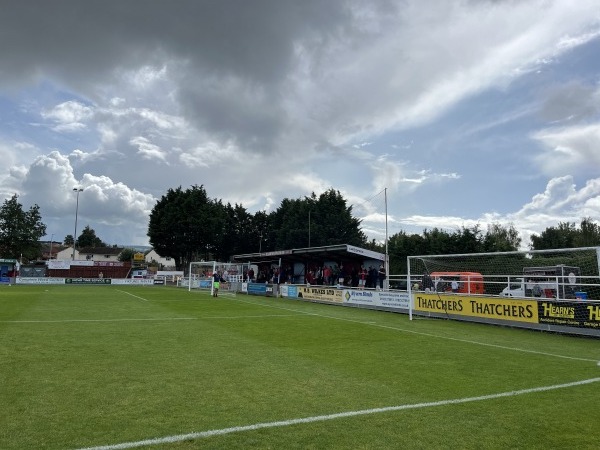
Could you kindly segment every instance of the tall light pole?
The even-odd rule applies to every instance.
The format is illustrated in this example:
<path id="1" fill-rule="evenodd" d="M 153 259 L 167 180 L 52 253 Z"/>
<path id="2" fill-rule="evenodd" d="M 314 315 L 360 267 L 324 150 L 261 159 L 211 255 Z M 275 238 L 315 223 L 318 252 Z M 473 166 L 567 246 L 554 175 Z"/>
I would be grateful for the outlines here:
<path id="1" fill-rule="evenodd" d="M 50 258 L 48 259 L 52 260 L 53 244 L 53 238 L 54 234 L 51 235 L 50 252 Z"/>
<path id="2" fill-rule="evenodd" d="M 387 191 L 387 186 L 384 191 L 385 211 L 385 270 L 387 275 L 384 284 L 386 290 L 390 289 L 389 288 L 389 279 L 390 267 L 389 263 L 388 240 L 388 224 Z M 407 283 L 410 285 L 410 278 Z"/>
<path id="3" fill-rule="evenodd" d="M 310 249 L 311 245 L 311 210 L 309 210 L 308 219 L 308 246 Z"/>
<path id="4" fill-rule="evenodd" d="M 73 238 L 73 245 L 72 260 L 76 260 L 75 259 L 76 237 L 77 230 L 78 208 L 79 199 L 79 195 L 83 190 L 83 188 L 79 187 L 75 187 L 77 188 L 73 188 L 73 191 L 77 193 L 76 198 L 77 198 L 76 203 L 75 222 L 75 226 Z"/>

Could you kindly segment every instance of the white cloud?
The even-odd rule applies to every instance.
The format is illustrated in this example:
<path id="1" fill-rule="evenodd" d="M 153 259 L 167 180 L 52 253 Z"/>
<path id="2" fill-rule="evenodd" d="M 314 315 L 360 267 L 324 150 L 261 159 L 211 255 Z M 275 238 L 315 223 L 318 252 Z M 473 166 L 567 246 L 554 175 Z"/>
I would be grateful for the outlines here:
<path id="1" fill-rule="evenodd" d="M 565 176 L 552 179 L 548 182 L 544 192 L 534 195 L 529 203 L 525 204 L 518 210 L 505 216 L 493 215 L 493 221 L 509 223 L 514 223 L 521 234 L 524 246 L 529 242 L 529 238 L 533 233 L 538 234 L 549 227 L 555 227 L 561 222 L 570 222 L 579 225 L 581 220 L 586 217 L 596 218 L 600 217 L 600 178 L 588 180 L 583 188 L 578 190 L 572 176 Z"/>
<path id="2" fill-rule="evenodd" d="M 593 182 L 579 191 L 559 176 L 597 178 L 600 165 L 597 87 L 588 75 L 565 87 L 574 63 L 561 61 L 581 46 L 593 47 L 600 37 L 597 0 L 502 2 L 395 2 L 275 2 L 267 8 L 252 2 L 179 2 L 153 1 L 140 8 L 133 3 L 108 0 L 85 8 L 85 20 L 73 22 L 60 6 L 43 2 L 33 11 L 18 3 L 1 14 L 3 69 L 0 73 L 0 100 L 18 98 L 18 108 L 0 112 L 3 124 L 0 141 L 22 143 L 0 146 L 4 169 L 0 168 L 0 190 L 22 189 L 57 219 L 72 215 L 72 185 L 84 185 L 82 216 L 113 230 L 116 223 L 128 223 L 145 240 L 140 223 L 152 200 L 171 187 L 204 184 L 209 195 L 256 209 L 274 209 L 284 197 L 295 198 L 335 187 L 355 205 L 386 188 L 403 199 L 390 207 L 390 220 L 398 227 L 462 226 L 495 217 L 522 223 L 528 229 L 546 225 L 568 207 L 560 201 L 581 197 L 571 214 L 595 210 L 598 201 Z M 484 185 L 493 181 L 496 167 L 483 181 L 485 158 L 463 149 L 465 165 L 457 166 L 443 153 L 459 138 L 489 154 L 505 151 L 491 134 L 504 126 L 517 131 L 524 138 L 531 135 L 541 148 L 526 176 L 551 178 L 546 191 L 534 197 L 531 185 L 524 188 L 533 199 L 526 205 L 504 206 L 517 213 L 489 213 L 495 203 L 469 202 L 470 210 L 445 210 L 445 204 L 422 196 L 460 195 L 463 190 L 493 189 L 509 195 L 516 178 L 507 177 L 501 189 Z M 359 208 L 372 229 L 381 221 L 381 203 Z M 525 103 L 516 101 L 539 83 L 545 86 Z M 495 94 L 490 104 L 470 103 L 472 98 Z M 521 147 L 506 157 L 521 163 L 525 153 Z M 563 86 L 546 103 L 540 101 L 554 86 Z M 534 133 L 529 121 L 541 109 Z M 50 9 L 54 12 L 52 28 L 45 27 Z M 476 140 L 490 133 L 484 144 Z M 111 13 L 118 7 L 119 22 Z"/>
<path id="3" fill-rule="evenodd" d="M 92 117 L 94 113 L 92 108 L 76 101 L 68 101 L 57 105 L 53 108 L 49 110 L 43 110 L 41 114 L 44 119 L 55 122 L 54 130 L 60 132 L 75 132 L 80 131 L 86 128 L 85 122 L 89 121 Z"/>
<path id="4" fill-rule="evenodd" d="M 138 136 L 130 139 L 130 144 L 137 147 L 138 149 L 137 153 L 143 158 L 152 160 L 156 159 L 165 162 L 167 161 L 167 153 L 158 146 L 152 143 L 144 137 Z"/>
<path id="5" fill-rule="evenodd" d="M 577 172 L 600 174 L 600 123 L 593 124 L 541 130 L 533 135 L 534 139 L 539 141 L 543 145 L 542 152 L 535 159 L 535 164 L 545 174 L 552 176 Z"/>

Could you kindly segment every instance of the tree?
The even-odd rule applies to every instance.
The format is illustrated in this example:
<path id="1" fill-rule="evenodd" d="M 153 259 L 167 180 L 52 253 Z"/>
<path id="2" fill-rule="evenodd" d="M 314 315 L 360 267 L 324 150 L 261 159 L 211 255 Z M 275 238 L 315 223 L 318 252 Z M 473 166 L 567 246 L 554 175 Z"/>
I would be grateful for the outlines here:
<path id="1" fill-rule="evenodd" d="M 273 245 L 269 245 L 269 250 L 276 250 L 308 247 L 308 227 L 309 209 L 307 204 L 304 200 L 298 199 L 292 199 L 284 198 L 277 209 L 269 217 L 271 224 L 268 242 Z"/>
<path id="2" fill-rule="evenodd" d="M 423 254 L 446 254 L 455 253 L 452 236 L 446 231 L 435 227 L 430 230 L 424 230 L 423 234 L 425 253 Z"/>
<path id="3" fill-rule="evenodd" d="M 272 225 L 271 224 L 270 215 L 268 215 L 263 211 L 257 211 L 252 217 L 250 223 L 250 232 L 248 233 L 247 252 L 250 253 L 266 251 L 272 246 L 269 241 L 270 230 Z"/>
<path id="4" fill-rule="evenodd" d="M 470 228 L 464 226 L 460 229 L 456 230 L 451 236 L 451 247 L 452 249 L 451 253 L 461 254 L 466 253 L 476 253 L 482 251 L 482 239 L 480 226 L 478 224 Z"/>
<path id="5" fill-rule="evenodd" d="M 498 223 L 494 223 L 489 225 L 486 233 L 483 239 L 483 252 L 494 252 L 517 251 L 521 243 L 521 239 L 518 232 L 512 223 L 506 227 L 505 227 Z"/>
<path id="6" fill-rule="evenodd" d="M 194 185 L 190 189 L 182 190 L 181 186 L 176 189 L 169 189 L 165 195 L 159 200 L 150 213 L 148 232 L 150 243 L 160 255 L 167 255 L 173 258 L 178 270 L 183 270 L 195 259 L 209 259 L 215 247 L 219 234 L 223 232 L 224 224 L 213 201 L 209 199 L 203 186 Z"/>
<path id="7" fill-rule="evenodd" d="M 388 250 L 390 262 L 389 273 L 400 273 L 402 274 L 407 273 L 407 256 L 412 255 L 420 255 L 429 254 L 425 246 L 425 240 L 423 236 L 416 234 L 408 235 L 406 232 L 402 231 L 388 238 Z"/>
<path id="8" fill-rule="evenodd" d="M 5 258 L 12 258 L 17 259 L 23 256 L 30 260 L 35 259 L 41 254 L 41 247 L 40 238 L 46 234 L 46 225 L 42 223 L 38 204 L 33 205 L 27 212 L 23 211 L 23 207 L 18 201 L 18 197 L 15 193 L 11 199 L 6 199 L 0 210 L 0 255 Z"/>
<path id="9" fill-rule="evenodd" d="M 253 216 L 241 205 L 236 204 L 232 206 L 228 204 L 224 207 L 226 223 L 224 229 L 223 241 L 220 247 L 224 258 L 227 259 L 235 254 L 239 254 L 252 253 L 257 251 L 257 238 L 256 228 L 254 224 Z"/>
<path id="10" fill-rule="evenodd" d="M 118 258 L 118 260 L 123 262 L 132 261 L 134 254 L 137 253 L 134 249 L 130 248 L 125 248 L 119 253 Z"/>
<path id="11" fill-rule="evenodd" d="M 77 240 L 77 246 L 80 248 L 93 247 L 91 248 L 98 247 L 105 247 L 107 246 L 101 239 L 96 236 L 95 230 L 91 229 L 88 224 L 83 230 Z"/>
<path id="12" fill-rule="evenodd" d="M 539 235 L 531 235 L 532 249 L 535 250 L 569 248 L 573 248 L 575 245 L 575 240 L 577 233 L 575 223 L 565 222 L 560 222 L 557 227 L 550 227 L 545 230 Z"/>
<path id="13" fill-rule="evenodd" d="M 600 226 L 594 222 L 590 217 L 581 219 L 580 227 L 576 236 L 575 235 L 574 243 L 575 247 L 591 247 L 600 245 Z"/>
<path id="14" fill-rule="evenodd" d="M 73 235 L 69 235 L 71 234 L 65 236 L 63 243 L 66 246 L 73 246 L 74 244 L 74 240 Z"/>
<path id="15" fill-rule="evenodd" d="M 361 220 L 352 216 L 352 206 L 347 206 L 346 201 L 343 197 L 340 192 L 330 189 L 319 196 L 318 200 L 315 204 L 316 212 L 315 211 L 318 239 L 317 244 L 312 244 L 313 246 L 318 245 L 320 241 L 322 245 L 347 244 L 358 246 L 363 246 L 367 241 L 367 237 L 360 228 Z"/>
<path id="16" fill-rule="evenodd" d="M 347 206 L 346 201 L 338 191 L 331 189 L 321 194 L 318 199 L 314 193 L 309 197 L 302 199 L 284 199 L 277 210 L 269 216 L 268 250 L 275 250 L 343 244 L 362 246 L 366 245 L 367 239 L 360 227 L 360 220 L 352 216 L 352 206 Z"/>
<path id="17" fill-rule="evenodd" d="M 560 222 L 557 227 L 551 227 L 547 228 L 539 235 L 531 235 L 532 249 L 535 250 L 569 248 L 596 246 L 600 245 L 600 226 L 594 222 L 591 218 L 587 217 L 582 219 L 578 229 L 575 223 L 569 222 Z"/>

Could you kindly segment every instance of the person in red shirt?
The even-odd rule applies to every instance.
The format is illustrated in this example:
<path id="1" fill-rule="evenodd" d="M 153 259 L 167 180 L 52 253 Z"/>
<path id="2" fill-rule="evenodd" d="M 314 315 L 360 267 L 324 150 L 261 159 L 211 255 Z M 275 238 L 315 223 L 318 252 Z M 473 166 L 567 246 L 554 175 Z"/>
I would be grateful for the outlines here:
<path id="1" fill-rule="evenodd" d="M 359 273 L 359 287 L 360 289 L 364 289 L 366 284 L 367 272 L 367 270 L 363 267 L 365 266 L 361 266 Z"/>

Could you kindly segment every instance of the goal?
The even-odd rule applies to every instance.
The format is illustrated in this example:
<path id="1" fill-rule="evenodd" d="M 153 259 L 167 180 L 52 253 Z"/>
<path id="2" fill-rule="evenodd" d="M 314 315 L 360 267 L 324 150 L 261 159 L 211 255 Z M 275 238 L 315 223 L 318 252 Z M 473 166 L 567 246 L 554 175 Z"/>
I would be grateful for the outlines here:
<path id="1" fill-rule="evenodd" d="M 219 294 L 228 295 L 234 295 L 242 290 L 242 284 L 247 272 L 246 264 L 232 263 L 227 263 L 215 261 L 200 261 L 198 262 L 191 262 L 189 267 L 188 276 L 183 279 L 181 285 L 188 288 L 188 290 L 197 289 L 209 291 L 213 294 L 213 274 L 217 272 L 223 281 L 220 285 L 219 290 Z"/>
<path id="2" fill-rule="evenodd" d="M 440 294 L 448 293 L 523 298 L 552 299 L 557 301 L 570 300 L 600 300 L 600 280 L 599 276 L 600 258 L 600 247 L 586 247 L 565 249 L 464 254 L 407 256 L 408 273 L 407 282 L 409 292 L 428 292 Z M 411 319 L 413 306 L 411 302 L 410 311 Z"/>

